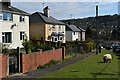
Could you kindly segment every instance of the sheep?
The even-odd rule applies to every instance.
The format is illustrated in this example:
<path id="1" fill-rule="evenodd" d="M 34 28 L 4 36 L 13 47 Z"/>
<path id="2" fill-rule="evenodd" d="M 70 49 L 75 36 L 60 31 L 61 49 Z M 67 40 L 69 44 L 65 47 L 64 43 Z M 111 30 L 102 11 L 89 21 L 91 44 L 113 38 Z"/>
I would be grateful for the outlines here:
<path id="1" fill-rule="evenodd" d="M 105 64 L 106 63 L 109 61 L 110 64 L 112 59 L 112 58 L 111 54 L 105 54 L 103 58 Z"/>

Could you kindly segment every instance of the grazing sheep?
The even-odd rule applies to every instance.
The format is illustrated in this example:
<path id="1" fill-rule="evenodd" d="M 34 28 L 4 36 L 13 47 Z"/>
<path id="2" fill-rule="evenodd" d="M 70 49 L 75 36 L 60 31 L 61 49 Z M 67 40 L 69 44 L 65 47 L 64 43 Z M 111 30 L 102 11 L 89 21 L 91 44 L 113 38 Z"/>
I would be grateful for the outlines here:
<path id="1" fill-rule="evenodd" d="M 109 61 L 110 64 L 112 59 L 112 58 L 111 54 L 105 54 L 103 58 L 105 64 L 106 63 Z"/>

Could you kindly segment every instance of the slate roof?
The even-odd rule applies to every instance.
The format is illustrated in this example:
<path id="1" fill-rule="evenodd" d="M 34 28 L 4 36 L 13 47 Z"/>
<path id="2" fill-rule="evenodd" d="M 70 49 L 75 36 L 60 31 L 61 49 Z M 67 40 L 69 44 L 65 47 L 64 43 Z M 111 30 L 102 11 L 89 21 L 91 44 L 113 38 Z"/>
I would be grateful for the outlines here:
<path id="1" fill-rule="evenodd" d="M 84 28 L 78 27 L 81 31 L 85 32 L 87 30 L 82 29 Z"/>
<path id="2" fill-rule="evenodd" d="M 80 30 L 74 25 L 66 25 L 66 31 L 75 31 L 80 32 L 82 30 Z"/>
<path id="3" fill-rule="evenodd" d="M 8 9 L 2 10 L 4 12 L 9 12 L 17 14 L 26 15 L 30 15 L 30 14 L 22 10 L 16 8 L 12 6 L 9 6 Z"/>
<path id="4" fill-rule="evenodd" d="M 54 24 L 63 25 L 66 24 L 50 16 L 48 17 L 44 15 L 44 14 L 40 12 L 35 12 L 37 13 L 33 13 L 30 17 L 30 23 L 41 23 Z"/>

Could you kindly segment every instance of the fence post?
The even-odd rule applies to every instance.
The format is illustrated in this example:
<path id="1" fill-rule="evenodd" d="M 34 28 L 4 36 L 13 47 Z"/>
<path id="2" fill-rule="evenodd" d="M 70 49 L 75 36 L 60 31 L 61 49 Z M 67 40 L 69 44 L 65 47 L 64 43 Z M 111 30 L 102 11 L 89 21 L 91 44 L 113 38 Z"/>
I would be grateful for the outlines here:
<path id="1" fill-rule="evenodd" d="M 65 47 L 63 45 L 62 50 L 62 59 L 65 59 Z"/>
<path id="2" fill-rule="evenodd" d="M 20 49 L 21 48 L 17 47 L 17 51 L 18 57 L 17 56 L 18 60 L 18 71 L 20 74 L 21 69 L 20 66 L 21 68 L 20 63 Z"/>
<path id="3" fill-rule="evenodd" d="M 7 76 L 10 74 L 9 69 L 9 54 L 7 54 Z"/>

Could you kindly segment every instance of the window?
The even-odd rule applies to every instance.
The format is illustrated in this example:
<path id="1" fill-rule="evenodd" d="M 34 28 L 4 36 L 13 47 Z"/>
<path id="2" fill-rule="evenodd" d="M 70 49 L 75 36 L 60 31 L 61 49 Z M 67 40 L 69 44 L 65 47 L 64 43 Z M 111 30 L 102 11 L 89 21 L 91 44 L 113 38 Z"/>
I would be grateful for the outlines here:
<path id="1" fill-rule="evenodd" d="M 75 31 L 74 34 L 75 36 Z"/>
<path id="2" fill-rule="evenodd" d="M 48 36 L 48 40 L 50 40 L 50 36 Z"/>
<path id="3" fill-rule="evenodd" d="M 20 16 L 20 22 L 24 22 L 25 20 L 25 16 L 21 15 Z"/>
<path id="4" fill-rule="evenodd" d="M 55 41 L 57 41 L 57 38 L 55 38 Z"/>
<path id="5" fill-rule="evenodd" d="M 40 37 L 40 40 L 43 40 L 43 37 Z"/>
<path id="6" fill-rule="evenodd" d="M 4 14 L 0 13 L 0 20 L 3 20 L 3 15 Z"/>
<path id="7" fill-rule="evenodd" d="M 55 29 L 55 25 L 54 24 L 52 28 L 53 28 L 54 31 Z"/>
<path id="8" fill-rule="evenodd" d="M 12 13 L 9 13 L 3 12 L 3 20 L 8 21 L 12 21 Z"/>
<path id="9" fill-rule="evenodd" d="M 49 30 L 51 30 L 50 24 L 49 26 Z"/>
<path id="10" fill-rule="evenodd" d="M 62 41 L 64 39 L 62 37 L 58 37 L 60 38 L 58 39 Z"/>
<path id="11" fill-rule="evenodd" d="M 2 35 L 2 42 L 5 43 L 11 43 L 11 32 L 3 32 Z"/>
<path id="12" fill-rule="evenodd" d="M 59 25 L 59 30 L 61 30 L 61 25 Z"/>
<path id="13" fill-rule="evenodd" d="M 25 32 L 20 32 L 20 40 L 24 40 L 25 38 Z"/>

